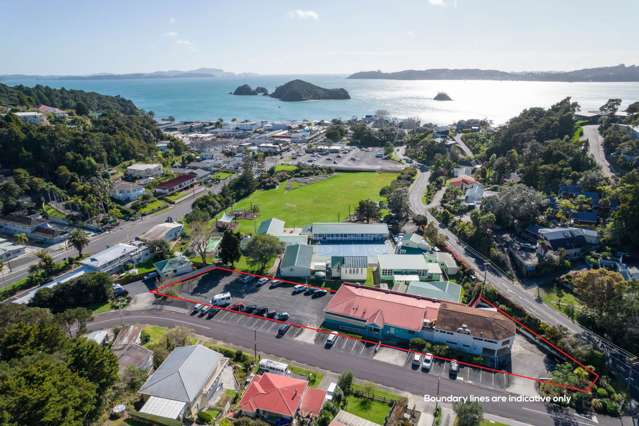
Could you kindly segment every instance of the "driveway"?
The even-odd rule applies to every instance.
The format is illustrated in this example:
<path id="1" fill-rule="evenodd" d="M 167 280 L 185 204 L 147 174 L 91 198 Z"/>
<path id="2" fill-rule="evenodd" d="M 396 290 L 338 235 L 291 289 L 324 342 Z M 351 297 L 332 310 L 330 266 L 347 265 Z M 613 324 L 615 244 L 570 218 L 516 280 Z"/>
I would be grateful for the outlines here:
<path id="1" fill-rule="evenodd" d="M 598 129 L 599 125 L 585 125 L 583 128 L 583 138 L 587 139 L 588 143 L 588 151 L 593 157 L 595 161 L 599 166 L 604 176 L 609 177 L 615 176 L 614 175 L 611 170 L 610 165 L 606 158 L 603 146 L 604 140 Z"/>

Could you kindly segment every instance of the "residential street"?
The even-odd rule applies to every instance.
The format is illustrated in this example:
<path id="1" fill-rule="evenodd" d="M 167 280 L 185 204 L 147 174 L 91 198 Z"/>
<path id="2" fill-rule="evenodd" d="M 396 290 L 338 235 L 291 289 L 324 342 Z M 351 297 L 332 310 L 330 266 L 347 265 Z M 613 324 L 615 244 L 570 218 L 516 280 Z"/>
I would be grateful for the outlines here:
<path id="1" fill-rule="evenodd" d="M 455 136 L 455 140 L 459 147 L 461 148 L 465 155 L 472 158 L 473 154 L 469 147 L 463 142 L 462 137 L 462 133 L 457 133 Z"/>
<path id="2" fill-rule="evenodd" d="M 449 246 L 467 261 L 473 268 L 478 277 L 486 276 L 486 281 L 491 284 L 499 291 L 516 303 L 520 305 L 533 315 L 550 324 L 563 326 L 573 333 L 577 334 L 585 332 L 580 326 L 561 314 L 544 304 L 536 301 L 534 296 L 518 283 L 513 281 L 493 267 L 482 256 L 460 241 L 454 234 L 444 227 L 430 214 L 429 208 L 437 207 L 442 196 L 436 196 L 429 206 L 424 205 L 422 197 L 426 190 L 431 172 L 427 171 L 419 174 L 409 189 L 409 206 L 413 213 L 425 215 L 429 221 L 438 224 L 440 233 L 447 236 Z"/>
<path id="3" fill-rule="evenodd" d="M 230 322 L 217 322 L 170 310 L 148 309 L 150 310 L 110 312 L 99 316 L 88 326 L 90 331 L 130 324 L 148 324 L 168 327 L 185 326 L 192 329 L 195 333 L 250 350 L 256 345 L 259 352 L 264 355 L 272 355 L 333 372 L 340 373 L 350 369 L 357 378 L 371 381 L 388 387 L 418 395 L 437 395 L 438 386 L 440 396 L 450 395 L 459 396 L 507 396 L 512 394 L 457 380 L 440 379 L 430 374 L 416 374 L 412 369 L 354 354 L 336 351 L 318 350 L 318 346 L 287 336 L 278 340 L 273 332 L 260 330 L 259 326 L 254 330 L 245 326 Z M 586 417 L 570 415 L 566 413 L 550 414 L 542 402 L 493 402 L 483 404 L 485 412 L 506 418 L 513 419 L 533 425 L 579 425 L 590 426 L 595 424 L 608 425 L 618 425 L 623 423 L 616 419 L 599 417 L 594 421 Z"/>
<path id="4" fill-rule="evenodd" d="M 99 234 L 92 238 L 84 253 L 88 255 L 98 252 L 118 243 L 130 241 L 141 235 L 155 225 L 165 222 L 169 216 L 178 220 L 191 211 L 192 202 L 207 193 L 207 187 L 197 187 L 191 196 L 160 212 L 143 217 L 136 221 L 125 221 L 112 230 Z M 4 274 L 0 282 L 0 287 L 4 287 L 28 275 L 30 266 L 37 263 L 37 257 L 32 254 L 28 254 L 12 262 L 12 271 Z M 67 249 L 63 247 L 57 249 L 53 248 L 47 249 L 55 261 L 60 261 L 70 256 L 76 256 L 77 252 L 74 248 Z M 215 191 L 219 189 L 216 185 L 210 191 Z"/>
<path id="5" fill-rule="evenodd" d="M 615 176 L 614 175 L 611 170 L 610 165 L 606 159 L 603 147 L 604 139 L 599 132 L 598 125 L 587 125 L 583 127 L 583 137 L 587 139 L 588 143 L 588 151 L 593 157 L 596 163 L 599 165 L 604 176 L 609 177 Z"/>

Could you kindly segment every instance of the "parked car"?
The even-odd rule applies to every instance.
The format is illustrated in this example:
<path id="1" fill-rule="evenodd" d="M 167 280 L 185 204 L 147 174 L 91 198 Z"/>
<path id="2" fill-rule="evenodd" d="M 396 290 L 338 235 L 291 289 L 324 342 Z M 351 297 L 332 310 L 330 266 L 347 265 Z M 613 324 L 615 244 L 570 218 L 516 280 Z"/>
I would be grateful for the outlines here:
<path id="1" fill-rule="evenodd" d="M 284 324 L 278 328 L 277 335 L 278 338 L 282 337 L 287 333 L 290 328 L 290 325 L 288 324 Z"/>
<path id="2" fill-rule="evenodd" d="M 244 304 L 240 303 L 235 303 L 230 306 L 229 309 L 235 311 L 242 311 L 245 306 Z"/>
<path id="3" fill-rule="evenodd" d="M 271 280 L 269 287 L 269 289 L 273 289 L 279 286 L 282 282 L 279 280 L 273 279 L 275 280 Z"/>
<path id="4" fill-rule="evenodd" d="M 253 304 L 249 304 L 251 305 L 246 305 L 243 310 L 246 312 L 250 313 L 256 310 L 257 309 L 257 305 Z"/>
<path id="5" fill-rule="evenodd" d="M 266 284 L 269 280 L 268 278 L 259 278 L 256 284 L 257 287 L 260 287 Z"/>
<path id="6" fill-rule="evenodd" d="M 275 311 L 270 311 L 266 313 L 266 317 L 271 318 L 275 318 L 278 313 Z"/>
<path id="7" fill-rule="evenodd" d="M 212 307 L 208 309 L 207 314 L 207 319 L 211 319 L 214 316 L 219 312 L 219 309 L 215 307 Z"/>
<path id="8" fill-rule="evenodd" d="M 419 353 L 415 353 L 413 357 L 412 364 L 413 367 L 419 367 L 421 364 L 421 359 L 422 355 Z"/>
<path id="9" fill-rule="evenodd" d="M 433 355 L 430 353 L 426 353 L 423 358 L 422 360 L 422 364 L 421 366 L 422 370 L 427 370 L 427 371 L 431 369 L 433 364 Z"/>
<path id="10" fill-rule="evenodd" d="M 158 272 L 156 271 L 152 271 L 144 276 L 143 280 L 146 281 L 153 279 L 154 279 L 158 276 Z"/>
<path id="11" fill-rule="evenodd" d="M 312 287 L 308 287 L 304 292 L 304 295 L 313 295 L 316 291 L 316 289 Z"/>
<path id="12" fill-rule="evenodd" d="M 293 287 L 293 291 L 292 293 L 293 295 L 301 293 L 305 291 L 306 290 L 306 286 L 302 285 L 296 285 Z"/>
<path id="13" fill-rule="evenodd" d="M 312 298 L 318 298 L 323 296 L 327 294 L 328 293 L 326 290 L 320 289 L 321 290 L 317 290 L 312 294 Z"/>
<path id="14" fill-rule="evenodd" d="M 247 284 L 251 282 L 252 282 L 254 277 L 250 275 L 244 275 L 240 280 L 242 283 Z"/>
<path id="15" fill-rule="evenodd" d="M 338 340 L 339 334 L 336 332 L 334 331 L 330 333 L 325 343 L 325 347 L 328 348 L 332 347 L 336 342 Z"/>
<path id="16" fill-rule="evenodd" d="M 195 315 L 196 314 L 201 310 L 204 305 L 200 304 L 195 304 L 191 312 L 191 315 Z"/>
<path id="17" fill-rule="evenodd" d="M 268 307 L 260 307 L 256 309 L 255 312 L 256 315 L 265 315 L 267 314 L 269 310 Z"/>
<path id="18" fill-rule="evenodd" d="M 289 314 L 286 312 L 281 312 L 276 314 L 275 319 L 283 321 L 285 321 L 289 319 Z"/>
<path id="19" fill-rule="evenodd" d="M 456 378 L 456 377 L 459 372 L 459 366 L 457 361 L 456 360 L 452 360 L 450 364 L 450 369 L 449 374 L 451 378 Z"/>
<path id="20" fill-rule="evenodd" d="M 200 317 L 204 317 L 207 313 L 209 309 L 210 308 L 206 305 L 205 305 L 199 310 L 198 315 Z"/>

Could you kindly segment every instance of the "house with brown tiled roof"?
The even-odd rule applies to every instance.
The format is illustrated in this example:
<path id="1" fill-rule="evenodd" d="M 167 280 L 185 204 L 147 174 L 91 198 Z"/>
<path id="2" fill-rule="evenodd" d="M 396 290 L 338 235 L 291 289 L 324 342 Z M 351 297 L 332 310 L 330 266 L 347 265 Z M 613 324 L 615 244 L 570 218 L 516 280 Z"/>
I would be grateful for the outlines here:
<path id="1" fill-rule="evenodd" d="M 287 376 L 269 373 L 254 376 L 247 388 L 240 402 L 240 413 L 253 417 L 258 417 L 273 423 L 283 420 L 291 420 L 297 416 L 306 417 L 315 417 L 319 415 L 325 398 L 325 390 L 309 388 L 308 381 Z"/>
<path id="2" fill-rule="evenodd" d="M 455 350 L 481 356 L 497 365 L 508 359 L 516 331 L 515 325 L 511 320 L 494 310 L 475 308 L 456 303 L 446 302 L 408 294 L 344 283 L 331 299 L 324 309 L 324 325 L 330 328 L 358 334 L 370 339 L 394 344 L 405 343 L 414 338 L 420 338 L 438 344 L 444 344 Z"/>

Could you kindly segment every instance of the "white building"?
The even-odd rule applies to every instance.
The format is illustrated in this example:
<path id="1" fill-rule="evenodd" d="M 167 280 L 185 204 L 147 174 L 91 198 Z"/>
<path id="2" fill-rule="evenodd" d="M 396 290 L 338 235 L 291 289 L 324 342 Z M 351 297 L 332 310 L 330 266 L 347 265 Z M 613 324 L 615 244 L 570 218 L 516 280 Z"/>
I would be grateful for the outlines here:
<path id="1" fill-rule="evenodd" d="M 37 125 L 44 124 L 46 121 L 45 117 L 42 113 L 33 111 L 27 112 L 18 112 L 14 113 L 21 121 L 25 123 Z"/>
<path id="2" fill-rule="evenodd" d="M 19 256 L 20 256 L 26 252 L 25 246 L 14 244 L 6 239 L 0 238 L 0 260 L 6 262 Z"/>
<path id="3" fill-rule="evenodd" d="M 437 252 L 430 254 L 426 255 L 427 261 L 432 262 L 438 263 L 443 271 L 449 276 L 456 275 L 459 271 L 459 267 L 451 253 L 445 252 Z"/>
<path id="4" fill-rule="evenodd" d="M 131 177 L 135 178 L 139 178 L 154 177 L 162 175 L 162 165 L 157 163 L 150 164 L 140 163 L 136 163 L 126 168 L 126 174 Z"/>
<path id="5" fill-rule="evenodd" d="M 286 247 L 280 266 L 279 271 L 280 276 L 285 277 L 290 277 L 307 278 L 311 276 L 313 251 L 312 247 L 308 245 L 298 244 L 293 244 Z"/>
<path id="6" fill-rule="evenodd" d="M 115 183 L 112 188 L 110 193 L 112 198 L 116 200 L 124 203 L 132 201 L 137 199 L 144 195 L 145 191 L 144 187 L 130 182 L 121 181 Z"/>
<path id="7" fill-rule="evenodd" d="M 464 197 L 464 204 L 471 206 L 479 206 L 484 195 L 484 186 L 479 183 L 475 183 L 466 189 Z"/>
<path id="8" fill-rule="evenodd" d="M 182 234 L 183 230 L 183 225 L 179 223 L 171 222 L 172 223 L 167 222 L 165 223 L 161 223 L 154 226 L 146 232 L 139 237 L 139 239 L 146 242 L 151 241 L 158 240 L 171 241 L 175 240 Z"/>
<path id="9" fill-rule="evenodd" d="M 332 279 L 338 278 L 344 281 L 364 281 L 367 279 L 368 267 L 368 256 L 331 256 L 330 273 Z"/>
<path id="10" fill-rule="evenodd" d="M 163 260 L 154 264 L 154 266 L 159 275 L 161 279 L 165 279 L 170 278 L 181 275 L 186 274 L 193 271 L 193 267 L 192 263 L 189 259 L 182 255 L 169 259 Z"/>
<path id="11" fill-rule="evenodd" d="M 119 243 L 84 259 L 79 263 L 89 268 L 90 272 L 97 272 L 114 273 L 118 272 L 126 265 L 134 265 L 149 259 L 151 256 L 149 249 L 143 244 L 139 242 L 134 242 L 130 244 Z"/>

